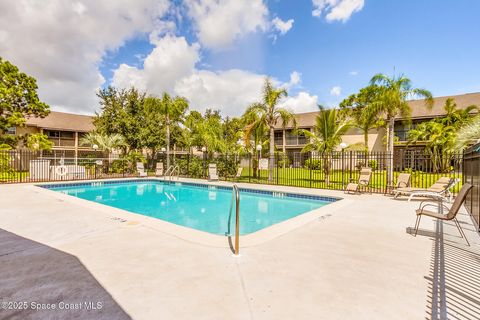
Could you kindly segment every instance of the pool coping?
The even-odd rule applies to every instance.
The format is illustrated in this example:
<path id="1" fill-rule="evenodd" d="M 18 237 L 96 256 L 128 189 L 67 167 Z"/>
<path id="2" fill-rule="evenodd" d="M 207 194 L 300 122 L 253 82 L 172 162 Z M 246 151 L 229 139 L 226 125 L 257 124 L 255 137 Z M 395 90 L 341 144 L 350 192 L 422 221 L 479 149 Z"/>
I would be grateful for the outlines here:
<path id="1" fill-rule="evenodd" d="M 27 187 L 33 188 L 38 192 L 60 200 L 104 213 L 106 218 L 117 220 L 128 225 L 141 225 L 183 240 L 208 246 L 226 248 L 230 247 L 228 236 L 218 235 L 176 224 L 156 218 L 147 216 L 72 196 L 43 187 L 47 185 L 78 185 L 99 182 L 126 181 L 164 181 L 164 179 L 154 177 L 142 178 L 135 177 L 129 178 L 73 181 L 69 183 L 64 181 L 56 182 L 30 183 Z M 324 198 L 335 199 L 335 201 L 321 207 L 288 219 L 249 234 L 240 236 L 240 247 L 247 247 L 259 245 L 272 240 L 311 222 L 327 217 L 340 208 L 352 202 L 352 200 L 335 196 L 327 196 L 322 194 L 323 189 L 311 189 L 281 186 L 237 183 L 240 189 L 264 192 L 280 192 L 312 198 Z M 234 183 L 221 181 L 214 182 L 205 180 L 180 178 L 174 181 L 189 184 L 198 184 L 211 186 L 231 188 Z"/>

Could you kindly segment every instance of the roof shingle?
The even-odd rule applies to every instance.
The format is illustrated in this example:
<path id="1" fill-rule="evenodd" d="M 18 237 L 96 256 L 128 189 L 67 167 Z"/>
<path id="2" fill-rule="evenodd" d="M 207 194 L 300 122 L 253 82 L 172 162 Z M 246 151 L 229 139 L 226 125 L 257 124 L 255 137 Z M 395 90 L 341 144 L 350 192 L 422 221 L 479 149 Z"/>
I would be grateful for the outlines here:
<path id="1" fill-rule="evenodd" d="M 48 116 L 44 118 L 34 117 L 27 118 L 26 125 L 46 129 L 52 129 L 70 131 L 88 132 L 94 130 L 93 120 L 92 116 L 81 115 L 61 112 L 51 111 Z"/>

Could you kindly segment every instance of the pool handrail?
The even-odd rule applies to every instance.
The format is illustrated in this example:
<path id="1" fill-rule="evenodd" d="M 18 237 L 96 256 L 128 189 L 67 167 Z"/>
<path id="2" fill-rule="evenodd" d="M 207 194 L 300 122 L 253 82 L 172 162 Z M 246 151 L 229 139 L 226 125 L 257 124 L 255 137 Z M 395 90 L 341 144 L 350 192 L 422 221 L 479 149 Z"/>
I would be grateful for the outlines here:
<path id="1" fill-rule="evenodd" d="M 240 194 L 238 186 L 235 184 L 233 184 L 232 191 L 232 204 L 230 208 L 232 208 L 233 204 L 233 200 L 235 199 L 236 210 L 235 223 L 235 239 L 234 254 L 235 256 L 239 256 L 239 242 L 240 212 Z"/>

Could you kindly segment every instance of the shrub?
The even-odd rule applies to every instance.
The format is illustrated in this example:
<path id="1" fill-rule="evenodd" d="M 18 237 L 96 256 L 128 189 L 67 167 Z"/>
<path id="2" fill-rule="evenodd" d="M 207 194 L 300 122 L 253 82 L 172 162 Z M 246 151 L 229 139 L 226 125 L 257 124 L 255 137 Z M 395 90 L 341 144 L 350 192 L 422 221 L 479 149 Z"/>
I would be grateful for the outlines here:
<path id="1" fill-rule="evenodd" d="M 237 171 L 238 161 L 234 158 L 236 157 L 230 157 L 226 156 L 228 157 L 221 157 L 216 159 L 218 173 L 220 177 L 231 177 L 236 175 Z"/>
<path id="2" fill-rule="evenodd" d="M 291 162 L 289 158 L 285 156 L 286 157 L 281 157 L 283 158 L 277 161 L 277 166 L 282 167 L 290 167 Z"/>
<path id="3" fill-rule="evenodd" d="M 132 173 L 132 167 L 128 161 L 123 159 L 118 159 L 113 161 L 110 167 L 110 171 L 113 173 Z"/>
<path id="4" fill-rule="evenodd" d="M 9 153 L 7 151 L 11 149 L 9 145 L 3 144 L 1 145 L 0 146 L 0 174 L 5 175 L 9 175 L 13 173 L 13 169 L 11 165 L 11 157 Z"/>
<path id="5" fill-rule="evenodd" d="M 368 166 L 373 170 L 377 170 L 378 168 L 378 164 L 377 160 L 369 160 L 368 162 Z"/>
<path id="6" fill-rule="evenodd" d="M 185 175 L 189 177 L 196 178 L 200 178 L 204 177 L 204 166 L 203 159 L 200 158 L 195 156 L 192 156 L 188 158 L 176 159 L 175 163 L 179 168 L 182 175 Z"/>
<path id="7" fill-rule="evenodd" d="M 322 160 L 318 159 L 307 159 L 304 164 L 305 168 L 313 170 L 321 170 L 322 168 Z"/>

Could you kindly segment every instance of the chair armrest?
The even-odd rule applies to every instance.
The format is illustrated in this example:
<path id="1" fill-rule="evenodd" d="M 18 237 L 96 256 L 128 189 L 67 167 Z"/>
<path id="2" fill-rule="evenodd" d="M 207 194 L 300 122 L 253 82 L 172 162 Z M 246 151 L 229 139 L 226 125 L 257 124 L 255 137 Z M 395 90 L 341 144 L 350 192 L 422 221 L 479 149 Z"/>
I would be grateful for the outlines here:
<path id="1" fill-rule="evenodd" d="M 370 184 L 369 183 L 369 180 L 367 180 L 361 179 L 363 180 L 359 180 L 359 184 L 366 185 Z"/>
<path id="2" fill-rule="evenodd" d="M 420 202 L 419 209 L 423 211 L 424 208 L 430 206 L 434 206 L 436 207 L 441 206 L 448 211 L 451 209 L 443 203 L 443 199 L 438 199 L 437 201 L 429 199 L 430 200 L 424 200 Z M 425 203 L 427 204 L 424 204 Z"/>

